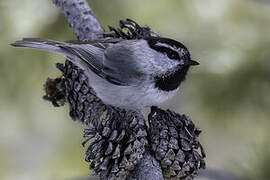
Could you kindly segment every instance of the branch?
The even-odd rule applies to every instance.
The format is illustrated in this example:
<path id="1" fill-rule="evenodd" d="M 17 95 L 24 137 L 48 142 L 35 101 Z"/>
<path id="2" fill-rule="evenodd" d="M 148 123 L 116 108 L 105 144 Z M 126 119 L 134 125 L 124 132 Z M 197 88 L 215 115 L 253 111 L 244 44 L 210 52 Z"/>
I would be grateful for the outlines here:
<path id="1" fill-rule="evenodd" d="M 127 178 L 127 180 L 162 180 L 163 178 L 162 171 L 159 163 L 153 156 L 148 153 L 147 153 L 142 161 L 135 169 Z"/>
<path id="2" fill-rule="evenodd" d="M 76 33 L 78 37 L 78 39 L 82 40 L 87 39 L 97 39 L 100 35 L 104 33 L 104 31 L 101 25 L 98 21 L 96 17 L 88 4 L 86 0 L 52 0 L 53 2 L 60 10 L 65 16 L 68 21 L 70 25 Z"/>

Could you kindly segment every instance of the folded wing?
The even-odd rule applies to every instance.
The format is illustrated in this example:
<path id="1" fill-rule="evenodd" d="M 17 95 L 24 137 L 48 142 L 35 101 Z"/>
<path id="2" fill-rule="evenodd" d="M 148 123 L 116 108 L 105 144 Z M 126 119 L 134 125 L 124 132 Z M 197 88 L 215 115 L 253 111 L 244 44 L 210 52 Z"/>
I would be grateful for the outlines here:
<path id="1" fill-rule="evenodd" d="M 11 44 L 16 47 L 21 47 L 34 48 L 44 50 L 61 54 L 67 57 L 67 59 L 71 61 L 80 67 L 85 67 L 85 66 L 102 78 L 106 79 L 110 83 L 121 86 L 130 86 L 136 82 L 136 76 L 139 74 L 135 67 L 131 63 L 131 59 L 127 58 L 124 52 L 124 49 L 116 55 L 110 51 L 107 53 L 107 48 L 114 43 L 109 43 L 105 41 L 101 42 L 80 42 L 76 41 L 76 43 L 70 42 L 63 42 L 51 40 L 45 40 L 37 38 L 24 38 L 24 39 Z M 114 57 L 110 57 L 111 55 L 115 55 Z"/>

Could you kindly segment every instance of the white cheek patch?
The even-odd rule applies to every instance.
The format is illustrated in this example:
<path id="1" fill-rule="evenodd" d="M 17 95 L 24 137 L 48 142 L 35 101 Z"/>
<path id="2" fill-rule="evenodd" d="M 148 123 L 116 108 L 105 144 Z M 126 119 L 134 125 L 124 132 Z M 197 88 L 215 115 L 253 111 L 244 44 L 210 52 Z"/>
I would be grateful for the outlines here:
<path id="1" fill-rule="evenodd" d="M 171 46 L 167 44 L 158 42 L 157 44 L 156 42 L 156 46 L 169 48 L 170 49 L 174 51 L 178 52 L 179 56 L 182 57 L 188 54 L 188 53 L 185 49 L 181 48 L 178 48 L 174 46 Z"/>
<path id="2" fill-rule="evenodd" d="M 155 46 L 165 47 L 177 52 L 179 51 L 179 48 L 177 48 L 174 46 L 170 46 L 167 44 L 158 42 L 158 43 L 155 44 Z"/>

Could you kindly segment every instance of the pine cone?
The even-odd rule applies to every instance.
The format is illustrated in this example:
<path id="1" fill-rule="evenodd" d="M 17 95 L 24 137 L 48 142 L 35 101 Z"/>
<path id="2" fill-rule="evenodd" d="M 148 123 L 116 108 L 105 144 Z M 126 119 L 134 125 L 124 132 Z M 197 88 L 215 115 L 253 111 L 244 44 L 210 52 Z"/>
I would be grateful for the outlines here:
<path id="1" fill-rule="evenodd" d="M 156 107 L 152 107 L 151 112 L 148 117 L 150 126 L 150 135 L 152 150 L 155 154 L 156 159 L 159 160 L 163 171 L 164 179 L 193 179 L 197 175 L 199 168 L 205 168 L 205 160 L 204 162 L 205 155 L 204 151 L 199 141 L 198 142 L 198 137 L 201 131 L 197 129 L 191 120 L 185 115 L 180 115 L 176 113 L 169 110 L 165 111 Z M 198 153 L 199 148 L 202 154 Z"/>
<path id="2" fill-rule="evenodd" d="M 96 96 L 94 91 L 88 84 L 88 80 L 83 71 L 69 61 L 65 61 L 65 65 L 57 62 L 56 66 L 63 74 L 61 78 L 56 78 L 54 79 L 48 78 L 44 85 L 44 89 L 46 94 L 43 98 L 48 101 L 52 102 L 55 107 L 63 106 L 67 101 L 69 105 L 69 114 L 73 120 L 78 120 L 86 124 L 92 123 L 99 120 L 101 115 L 106 111 L 106 107 L 100 99 Z"/>
<path id="3" fill-rule="evenodd" d="M 86 76 L 81 69 L 80 69 L 69 61 L 66 61 L 65 65 L 57 63 L 56 67 L 62 71 L 65 81 L 65 87 L 66 99 L 69 105 L 70 116 L 75 120 L 78 120 L 87 124 L 94 121 L 99 119 L 102 114 L 105 110 L 105 106 L 102 102 L 98 97 L 96 97 L 95 93 L 92 88 L 88 85 L 88 80 Z"/>
<path id="4" fill-rule="evenodd" d="M 117 28 L 109 26 L 109 29 L 111 32 L 104 33 L 103 36 L 104 38 L 108 37 L 124 39 L 140 39 L 149 37 L 154 36 L 159 36 L 158 34 L 152 31 L 151 30 L 149 27 L 145 26 L 141 26 L 134 21 L 130 19 L 125 19 L 127 20 L 120 20 L 119 24 L 120 28 Z"/>
<path id="5" fill-rule="evenodd" d="M 49 101 L 53 104 L 54 107 L 59 107 L 64 105 L 66 101 L 65 100 L 65 90 L 64 79 L 62 78 L 54 78 L 56 79 L 47 78 L 46 82 L 44 85 L 44 90 L 46 94 L 46 95 L 43 96 L 43 99 Z"/>
<path id="6" fill-rule="evenodd" d="M 134 170 L 135 166 L 141 161 L 144 155 L 146 146 L 149 144 L 146 138 L 147 134 L 146 127 L 144 119 L 141 114 L 139 114 L 136 112 L 121 110 L 108 107 L 107 115 L 96 124 L 93 126 L 89 125 L 89 126 L 84 132 L 84 136 L 86 139 L 83 143 L 84 146 L 89 140 L 93 139 L 93 142 L 91 142 L 86 152 L 86 161 L 90 163 L 90 168 L 94 170 L 94 174 L 99 174 L 101 179 L 125 179 L 130 171 Z"/>

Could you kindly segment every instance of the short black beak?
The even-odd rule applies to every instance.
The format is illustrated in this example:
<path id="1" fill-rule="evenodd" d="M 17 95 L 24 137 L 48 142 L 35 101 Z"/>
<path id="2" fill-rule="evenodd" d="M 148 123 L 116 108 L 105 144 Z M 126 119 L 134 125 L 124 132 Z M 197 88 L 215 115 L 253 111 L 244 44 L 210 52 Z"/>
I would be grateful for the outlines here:
<path id="1" fill-rule="evenodd" d="M 186 65 L 195 66 L 201 64 L 199 63 L 198 62 L 193 60 L 188 60 L 190 61 L 187 61 Z"/>

